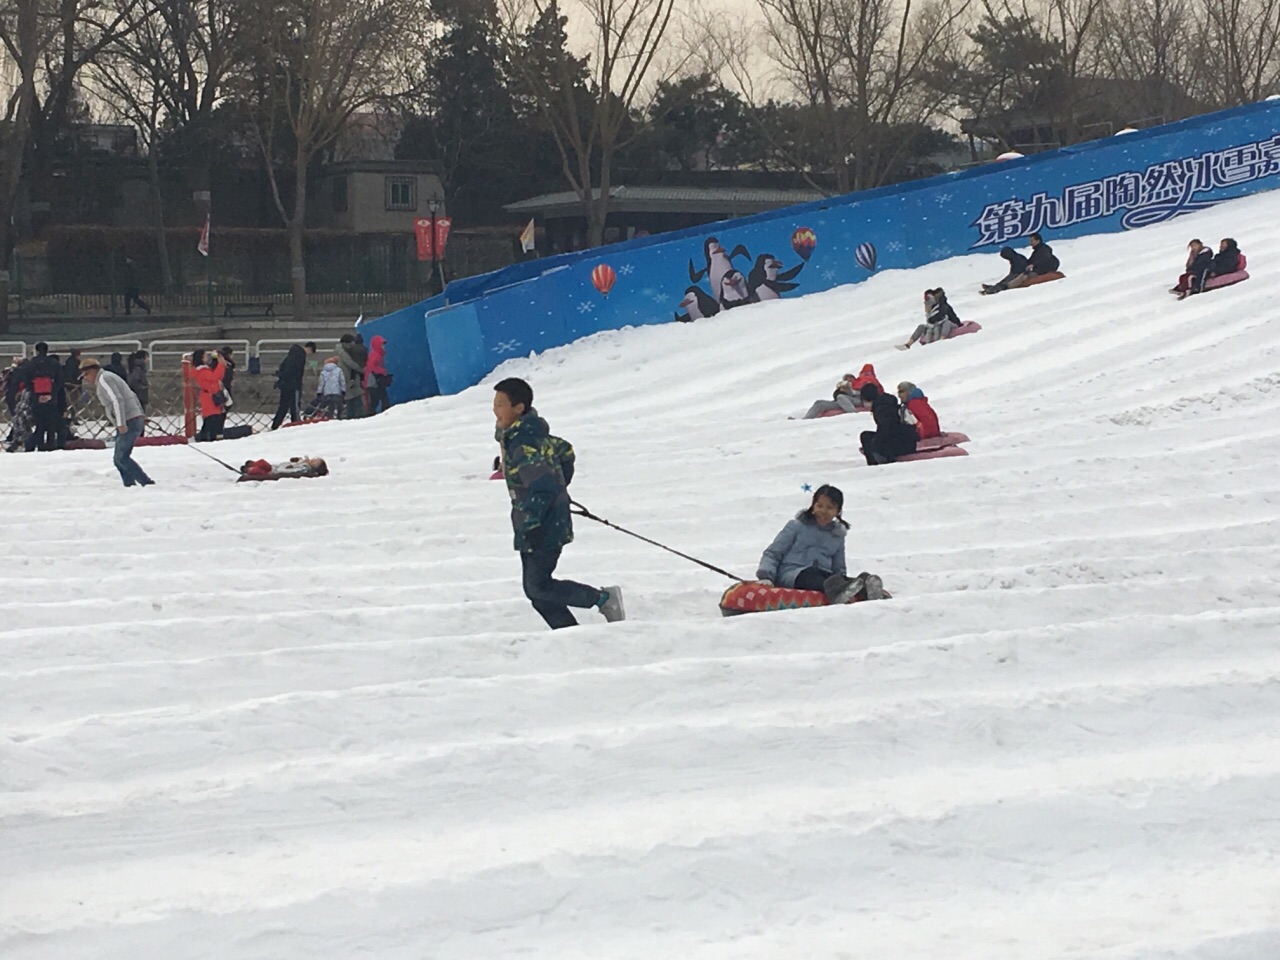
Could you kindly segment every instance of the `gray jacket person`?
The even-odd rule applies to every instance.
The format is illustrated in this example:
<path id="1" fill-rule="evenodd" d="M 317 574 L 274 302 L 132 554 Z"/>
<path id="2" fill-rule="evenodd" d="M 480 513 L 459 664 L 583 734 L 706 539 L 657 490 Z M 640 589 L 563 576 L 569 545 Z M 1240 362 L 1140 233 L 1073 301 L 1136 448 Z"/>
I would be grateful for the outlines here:
<path id="1" fill-rule="evenodd" d="M 131 457 L 135 443 L 142 434 L 145 422 L 142 407 L 136 396 L 125 381 L 110 371 L 103 370 L 96 358 L 82 361 L 81 370 L 85 384 L 95 390 L 108 418 L 116 428 L 117 434 L 114 452 L 114 463 L 126 487 L 150 485 L 154 482 Z"/>

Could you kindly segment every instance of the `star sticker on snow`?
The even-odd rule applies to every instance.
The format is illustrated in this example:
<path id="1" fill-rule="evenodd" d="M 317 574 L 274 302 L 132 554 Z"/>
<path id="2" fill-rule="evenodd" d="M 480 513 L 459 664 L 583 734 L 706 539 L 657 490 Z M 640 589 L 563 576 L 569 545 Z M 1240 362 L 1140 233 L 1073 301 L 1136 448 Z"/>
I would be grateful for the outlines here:
<path id="1" fill-rule="evenodd" d="M 804 483 L 801 487 L 802 492 L 806 492 L 807 493 L 812 491 L 812 487 L 809 483 Z"/>
<path id="2" fill-rule="evenodd" d="M 634 271 L 634 265 L 630 264 L 626 264 L 618 267 L 617 273 L 622 276 L 630 276 Z"/>
<path id="3" fill-rule="evenodd" d="M 595 310 L 595 304 L 585 300 L 578 305 L 577 309 L 580 314 L 587 314 Z"/>

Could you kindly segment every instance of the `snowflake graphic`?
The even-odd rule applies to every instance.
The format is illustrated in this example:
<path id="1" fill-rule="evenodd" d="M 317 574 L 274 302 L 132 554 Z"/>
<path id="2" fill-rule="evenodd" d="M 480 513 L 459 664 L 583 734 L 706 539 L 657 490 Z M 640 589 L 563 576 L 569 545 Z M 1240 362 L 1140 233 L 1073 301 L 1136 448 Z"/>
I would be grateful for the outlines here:
<path id="1" fill-rule="evenodd" d="M 649 290 L 644 293 L 654 302 L 660 304 L 666 303 L 668 301 L 668 297 L 664 292 L 653 290 Z"/>
<path id="2" fill-rule="evenodd" d="M 520 341 L 516 340 L 508 340 L 499 342 L 493 349 L 499 354 L 514 353 L 519 352 Z"/>
<path id="3" fill-rule="evenodd" d="M 621 276 L 630 276 L 634 271 L 634 265 L 630 264 L 626 264 L 618 267 L 617 273 Z"/>
<path id="4" fill-rule="evenodd" d="M 942 193 L 937 196 L 937 201 L 941 203 L 950 203 L 953 199 L 953 195 L 949 193 Z"/>
<path id="5" fill-rule="evenodd" d="M 588 301 L 583 301 L 578 305 L 577 309 L 579 313 L 584 315 L 593 312 L 595 308 L 595 304 Z"/>
<path id="6" fill-rule="evenodd" d="M 828 269 L 821 274 L 824 280 L 831 281 L 835 279 L 837 275 L 837 271 L 833 269 Z"/>
<path id="7" fill-rule="evenodd" d="M 903 244 L 898 241 L 891 241 L 886 248 L 888 251 L 895 252 L 900 252 L 903 248 Z"/>

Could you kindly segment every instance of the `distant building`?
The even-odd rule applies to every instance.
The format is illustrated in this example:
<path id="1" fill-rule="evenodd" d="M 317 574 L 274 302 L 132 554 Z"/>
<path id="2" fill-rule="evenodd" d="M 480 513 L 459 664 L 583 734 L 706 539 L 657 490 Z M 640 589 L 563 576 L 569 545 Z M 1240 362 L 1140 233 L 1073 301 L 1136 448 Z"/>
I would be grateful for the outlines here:
<path id="1" fill-rule="evenodd" d="M 315 183 L 315 195 L 309 206 L 308 226 L 368 234 L 402 234 L 413 236 L 415 219 L 430 216 L 434 204 L 436 216 L 446 216 L 443 185 L 430 166 L 417 161 L 369 160 L 351 160 L 331 164 L 325 167 Z"/>
<path id="2" fill-rule="evenodd" d="M 813 188 L 790 187 L 719 185 L 667 186 L 612 186 L 603 240 L 610 243 L 762 212 L 822 198 L 825 194 Z M 581 199 L 576 192 L 567 191 L 541 195 L 504 206 L 505 210 L 520 219 L 533 217 L 540 226 L 539 252 L 545 255 L 580 249 L 586 246 L 587 224 Z"/>
<path id="3" fill-rule="evenodd" d="M 1028 154 L 1112 135 L 1122 129 L 1150 127 L 1206 112 L 1210 106 L 1193 98 L 1177 85 L 1160 80 L 1142 81 L 1103 77 L 1083 76 L 1057 86 L 1050 86 L 1012 108 L 960 120 L 961 133 L 968 137 L 972 161 L 984 160 L 1009 149 Z"/>

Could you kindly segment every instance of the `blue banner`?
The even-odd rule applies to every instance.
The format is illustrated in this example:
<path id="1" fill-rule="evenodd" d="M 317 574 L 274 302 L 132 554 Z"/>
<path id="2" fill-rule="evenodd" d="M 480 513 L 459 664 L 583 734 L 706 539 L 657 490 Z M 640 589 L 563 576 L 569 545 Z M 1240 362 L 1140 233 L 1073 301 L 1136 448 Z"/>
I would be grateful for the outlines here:
<path id="1" fill-rule="evenodd" d="M 428 395 L 423 388 L 452 394 L 476 383 L 504 359 L 554 347 L 603 330 L 673 321 L 692 322 L 739 308 L 858 282 L 881 270 L 913 268 L 951 256 L 1013 244 L 1035 231 L 1048 241 L 1147 226 L 1236 197 L 1280 186 L 1280 102 L 1266 102 L 920 181 L 823 200 L 749 217 L 531 262 L 451 284 L 445 294 L 393 316 L 406 352 L 395 366 L 433 365 L 433 374 L 397 379 L 396 401 Z M 362 326 L 366 341 L 393 318 L 388 316 Z M 406 314 L 423 326 L 419 336 L 403 337 Z"/>

